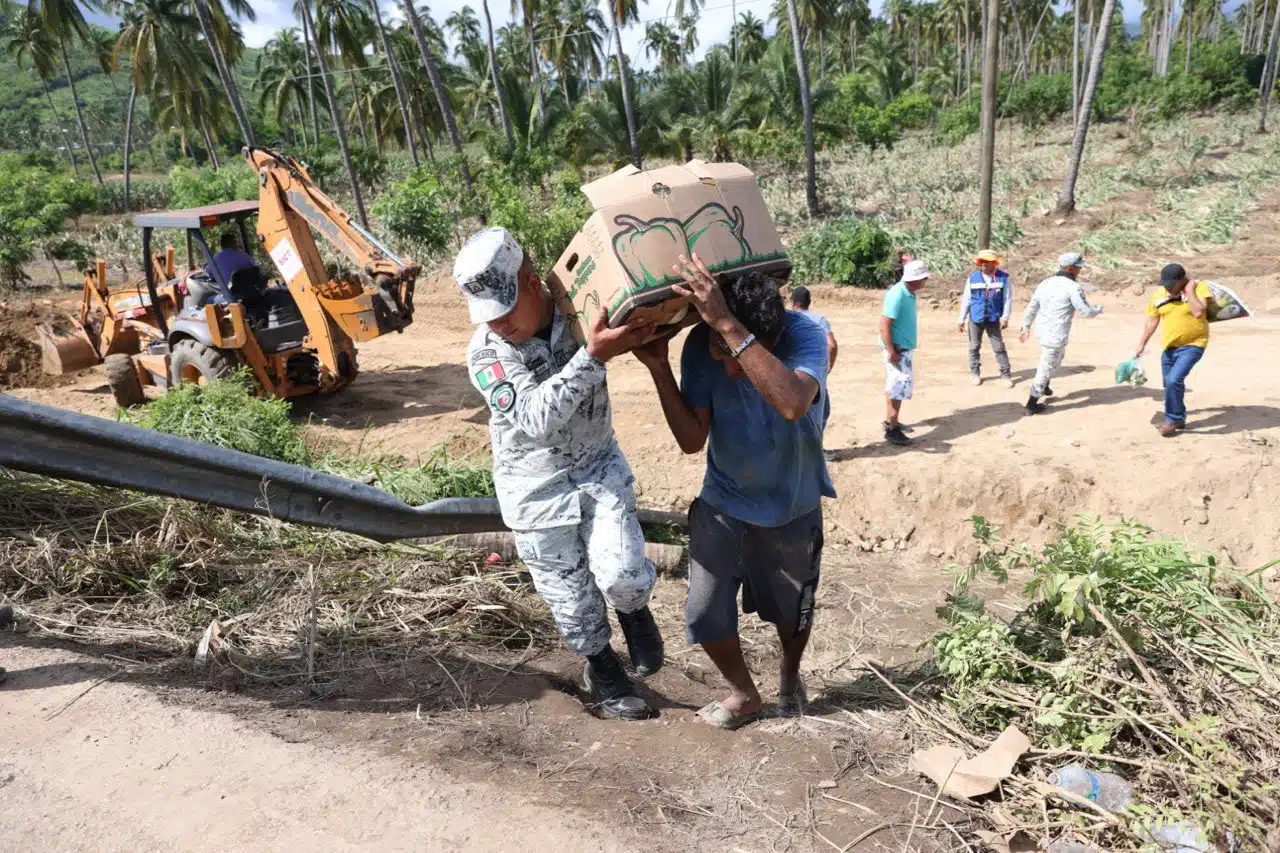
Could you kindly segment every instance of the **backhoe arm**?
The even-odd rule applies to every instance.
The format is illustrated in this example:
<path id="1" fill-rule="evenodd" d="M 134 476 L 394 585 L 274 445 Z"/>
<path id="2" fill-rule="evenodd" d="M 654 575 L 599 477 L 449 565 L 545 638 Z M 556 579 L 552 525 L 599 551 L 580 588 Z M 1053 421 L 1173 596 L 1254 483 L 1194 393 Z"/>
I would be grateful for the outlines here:
<path id="1" fill-rule="evenodd" d="M 276 150 L 245 147 L 243 154 L 259 175 L 260 191 L 257 230 L 269 254 L 287 282 L 306 321 L 313 346 L 323 365 L 340 374 L 339 354 L 350 349 L 343 336 L 358 342 L 370 340 L 391 331 L 400 331 L 412 322 L 414 285 L 420 266 L 400 260 L 314 185 L 300 162 Z M 357 276 L 329 277 L 312 231 L 319 233 L 368 276 L 375 286 L 368 290 Z"/>

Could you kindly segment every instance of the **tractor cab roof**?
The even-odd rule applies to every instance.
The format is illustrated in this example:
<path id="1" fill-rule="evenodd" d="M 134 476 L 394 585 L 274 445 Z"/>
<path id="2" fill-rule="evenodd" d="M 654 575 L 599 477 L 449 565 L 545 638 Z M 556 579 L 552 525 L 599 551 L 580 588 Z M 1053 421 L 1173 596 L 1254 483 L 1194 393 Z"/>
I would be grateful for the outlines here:
<path id="1" fill-rule="evenodd" d="M 134 221 L 137 228 L 148 228 L 197 229 L 241 220 L 258 212 L 259 204 L 258 199 L 247 201 L 235 201 L 200 207 L 136 215 Z"/>

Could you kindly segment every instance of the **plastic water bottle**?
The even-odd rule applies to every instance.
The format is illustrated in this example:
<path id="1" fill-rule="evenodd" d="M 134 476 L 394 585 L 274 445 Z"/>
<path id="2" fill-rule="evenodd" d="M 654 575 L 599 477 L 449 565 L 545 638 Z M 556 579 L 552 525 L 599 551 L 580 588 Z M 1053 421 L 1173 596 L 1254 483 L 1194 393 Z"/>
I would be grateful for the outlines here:
<path id="1" fill-rule="evenodd" d="M 1126 780 L 1114 774 L 1091 771 L 1077 764 L 1070 764 L 1048 775 L 1049 783 L 1087 799 L 1106 810 L 1114 812 L 1122 811 L 1133 802 L 1133 788 Z"/>
<path id="2" fill-rule="evenodd" d="M 1159 845 L 1160 850 L 1166 853 L 1216 853 L 1217 849 L 1200 827 L 1190 822 L 1157 824 L 1149 829 L 1149 840 Z"/>

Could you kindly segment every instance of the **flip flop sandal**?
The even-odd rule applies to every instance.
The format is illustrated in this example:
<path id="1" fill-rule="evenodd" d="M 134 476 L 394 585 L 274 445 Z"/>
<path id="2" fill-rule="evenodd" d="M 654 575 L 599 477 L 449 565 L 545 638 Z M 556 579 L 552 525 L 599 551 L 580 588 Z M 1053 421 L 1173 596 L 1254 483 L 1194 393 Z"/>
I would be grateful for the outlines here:
<path id="1" fill-rule="evenodd" d="M 718 701 L 714 701 L 697 711 L 697 715 L 716 727 L 728 731 L 733 731 L 761 718 L 762 714 L 758 711 L 736 717 Z"/>
<path id="2" fill-rule="evenodd" d="M 803 716 L 807 713 L 808 703 L 807 691 L 802 681 L 794 694 L 779 694 L 777 702 L 777 715 L 781 717 L 798 717 Z"/>

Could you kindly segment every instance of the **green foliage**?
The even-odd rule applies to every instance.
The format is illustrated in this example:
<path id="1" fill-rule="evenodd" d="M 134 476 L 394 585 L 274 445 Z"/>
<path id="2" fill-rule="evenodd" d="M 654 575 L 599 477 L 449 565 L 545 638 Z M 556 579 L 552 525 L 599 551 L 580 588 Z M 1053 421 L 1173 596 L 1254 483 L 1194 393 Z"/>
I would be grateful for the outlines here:
<path id="1" fill-rule="evenodd" d="M 590 215 L 592 209 L 580 189 L 581 177 L 572 171 L 563 171 L 551 176 L 551 199 L 547 198 L 539 185 L 532 188 L 519 185 L 496 169 L 485 174 L 480 181 L 481 194 L 488 224 L 508 229 L 539 266 L 545 267 L 554 263 Z"/>
<path id="2" fill-rule="evenodd" d="M 419 506 L 439 499 L 461 497 L 493 497 L 495 493 L 490 466 L 463 464 L 450 458 L 444 448 L 434 452 L 424 460 L 407 465 L 404 459 L 395 455 L 370 458 L 331 454 L 320 457 L 313 466 L 328 473 L 367 482 L 392 494 L 407 504 Z"/>
<path id="3" fill-rule="evenodd" d="M 51 170 L 42 165 L 26 165 L 40 161 L 12 155 L 0 155 L 0 287 L 16 287 L 28 279 L 22 267 L 36 258 L 38 249 L 68 259 L 79 259 L 82 254 L 77 244 L 59 234 L 68 220 L 92 211 L 98 199 L 92 184 L 77 180 L 66 173 Z"/>
<path id="4" fill-rule="evenodd" d="M 889 120 L 898 127 L 904 129 L 913 129 L 923 127 L 934 119 L 935 109 L 932 101 L 928 95 L 918 92 L 908 92 L 900 95 L 887 105 L 884 110 Z"/>
<path id="5" fill-rule="evenodd" d="M 980 124 L 980 109 L 976 106 L 957 107 L 942 111 L 939 116 L 937 135 L 946 144 L 950 146 L 957 145 L 979 130 Z"/>
<path id="6" fill-rule="evenodd" d="M 251 374 L 242 367 L 234 376 L 204 384 L 184 383 L 144 406 L 119 413 L 121 418 L 142 427 L 292 464 L 310 464 L 311 456 L 298 428 L 289 418 L 290 406 L 287 401 L 257 396 Z"/>
<path id="7" fill-rule="evenodd" d="M 867 106 L 857 106 L 849 117 L 848 129 L 853 141 L 868 148 L 873 151 L 879 148 L 891 149 L 900 136 L 888 109 L 883 109 Z"/>
<path id="8" fill-rule="evenodd" d="M 404 180 L 390 185 L 379 194 L 371 210 L 392 238 L 404 244 L 412 255 L 421 259 L 442 256 L 449 248 L 452 235 L 452 224 L 457 216 L 450 211 L 449 200 L 441 190 L 439 177 L 427 168 L 420 168 L 411 172 Z"/>
<path id="9" fill-rule="evenodd" d="M 258 175 L 245 164 L 236 163 L 225 165 L 219 169 L 206 168 L 198 169 L 176 165 L 169 174 L 170 192 L 170 206 L 176 209 L 182 209 L 239 200 L 253 200 L 259 197 Z"/>
<path id="10" fill-rule="evenodd" d="M 848 216 L 808 229 L 788 252 L 793 264 L 793 280 L 799 283 L 818 283 L 831 281 L 837 284 L 877 288 L 887 287 L 893 283 L 894 243 L 889 234 L 876 222 Z"/>
<path id="11" fill-rule="evenodd" d="M 133 212 L 164 209 L 171 206 L 172 188 L 170 178 L 153 178 L 133 179 L 130 183 L 130 204 Z M 110 181 L 97 189 L 98 202 L 96 208 L 98 213 L 111 215 L 125 213 L 123 181 Z"/>
<path id="12" fill-rule="evenodd" d="M 1035 75 L 1027 82 L 1016 86 L 1008 97 L 1005 115 L 1018 117 L 1026 127 L 1038 128 L 1071 111 L 1072 86 L 1069 74 L 1050 75 Z"/>
<path id="13" fill-rule="evenodd" d="M 1276 746 L 1276 736 L 1257 727 L 1275 708 L 1276 667 L 1280 660 L 1280 606 L 1256 572 L 1244 575 L 1219 565 L 1213 556 L 1191 553 L 1183 544 L 1157 538 L 1148 527 L 1131 523 L 1108 525 L 1089 519 L 1061 528 L 1057 539 L 1039 552 L 999 540 L 996 528 L 974 517 L 978 556 L 957 578 L 955 591 L 938 613 L 948 624 L 925 644 L 947 680 L 943 696 L 969 728 L 986 734 L 1016 723 L 1042 748 L 1062 747 L 1094 755 L 1103 763 L 1111 756 L 1161 760 L 1163 772 L 1144 779 L 1139 802 L 1108 831 L 1119 834 L 1100 845 L 1108 849 L 1127 848 L 1154 813 L 1149 803 L 1173 800 L 1206 830 L 1229 828 L 1249 846 L 1261 842 L 1271 817 L 1257 800 L 1271 784 L 1253 771 Z M 1028 603 L 1008 621 L 993 616 L 969 587 L 980 574 L 1004 584 L 1014 572 L 1027 578 L 1023 591 Z"/>

